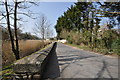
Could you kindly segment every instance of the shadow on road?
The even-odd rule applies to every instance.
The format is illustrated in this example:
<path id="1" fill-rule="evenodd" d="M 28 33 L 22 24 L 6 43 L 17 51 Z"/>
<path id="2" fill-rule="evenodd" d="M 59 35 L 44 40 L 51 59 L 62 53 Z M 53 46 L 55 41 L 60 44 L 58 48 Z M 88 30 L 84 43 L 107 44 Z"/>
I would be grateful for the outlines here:
<path id="1" fill-rule="evenodd" d="M 96 58 L 94 57 L 98 58 L 96 57 L 101 57 L 104 55 L 99 55 L 95 56 L 97 55 L 93 56 L 94 55 L 89 56 L 85 56 L 73 55 L 70 55 L 66 56 L 57 56 L 59 57 L 58 62 L 59 60 L 59 66 L 66 65 L 61 69 L 61 73 L 60 71 L 61 75 L 67 67 L 68 68 L 70 65 L 71 64 L 76 63 L 76 65 L 80 66 L 84 66 L 81 64 L 77 64 L 76 62 L 81 60 L 91 58 Z M 103 77 L 104 75 L 105 70 L 106 71 L 110 79 L 111 78 L 112 79 L 113 78 L 110 71 L 109 71 L 108 67 L 107 63 L 108 64 L 105 60 L 103 60 L 101 61 L 103 65 L 102 66 L 99 72 L 95 72 L 97 73 L 96 76 L 97 76 L 95 80 L 99 80 L 101 78 L 105 78 Z M 79 73 L 80 72 L 75 72 L 77 73 L 74 73 L 73 77 Z M 72 77 L 72 76 L 71 75 L 71 77 Z"/>
<path id="2" fill-rule="evenodd" d="M 80 62 L 80 60 L 89 58 L 98 57 L 102 56 L 103 55 L 95 56 L 90 55 L 92 56 L 86 56 L 72 55 L 68 55 L 70 56 L 65 57 L 67 56 L 57 56 L 61 59 L 58 59 L 60 67 L 61 66 L 67 64 L 61 71 L 62 74 L 63 72 L 70 64 L 75 63 L 79 60 Z M 63 62 L 65 63 L 60 63 Z M 80 64 L 79 66 L 81 66 Z M 77 63 L 77 65 L 78 65 L 78 64 Z"/>
<path id="3" fill-rule="evenodd" d="M 97 74 L 97 79 L 96 80 L 100 78 L 103 78 L 104 73 L 106 70 L 108 74 L 111 79 L 113 78 L 108 68 L 107 63 L 107 62 L 103 60 L 103 66 L 99 72 Z"/>
<path id="4" fill-rule="evenodd" d="M 57 57 L 56 52 L 57 43 L 56 42 L 53 46 L 53 47 L 50 52 L 46 58 L 43 62 L 41 72 L 41 79 L 46 79 L 51 78 L 49 79 L 60 77 L 60 71 Z"/>

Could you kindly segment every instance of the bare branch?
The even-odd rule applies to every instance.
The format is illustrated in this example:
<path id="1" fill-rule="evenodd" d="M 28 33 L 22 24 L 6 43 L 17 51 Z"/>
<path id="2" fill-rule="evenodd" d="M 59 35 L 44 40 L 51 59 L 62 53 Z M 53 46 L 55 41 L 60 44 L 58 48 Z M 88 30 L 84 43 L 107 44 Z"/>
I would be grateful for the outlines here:
<path id="1" fill-rule="evenodd" d="M 18 8 L 26 9 L 31 7 L 30 6 L 20 5 L 18 5 Z"/>
<path id="2" fill-rule="evenodd" d="M 4 2 L 0 1 L 0 5 L 4 5 Z"/>
<path id="3" fill-rule="evenodd" d="M 2 25 L 7 25 L 7 23 L 0 23 Z M 10 26 L 13 26 L 11 23 Z"/>
<path id="4" fill-rule="evenodd" d="M 33 4 L 37 6 L 38 6 L 38 4 L 34 2 L 29 1 L 29 3 Z"/>
<path id="5" fill-rule="evenodd" d="M 39 36 L 41 36 L 43 40 L 49 38 L 50 38 L 50 36 L 52 32 L 50 29 L 51 24 L 50 23 L 44 15 L 41 15 L 38 19 L 36 24 L 35 22 L 35 26 L 37 26 L 33 29 L 34 31 L 34 33 L 39 34 L 41 35 Z"/>
<path id="6" fill-rule="evenodd" d="M 30 17 L 32 16 L 28 13 L 22 12 L 18 12 L 18 14 L 22 14 L 30 18 L 35 19 L 37 18 Z"/>
<path id="7" fill-rule="evenodd" d="M 4 19 L 6 17 L 2 16 L 4 17 L 0 18 L 0 21 Z"/>

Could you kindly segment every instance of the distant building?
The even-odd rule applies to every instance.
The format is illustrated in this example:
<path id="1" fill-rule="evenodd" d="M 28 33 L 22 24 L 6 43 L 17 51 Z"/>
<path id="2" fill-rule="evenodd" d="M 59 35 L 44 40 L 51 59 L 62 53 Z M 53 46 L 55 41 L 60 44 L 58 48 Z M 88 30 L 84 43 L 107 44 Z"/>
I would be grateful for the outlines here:
<path id="1" fill-rule="evenodd" d="M 58 42 L 65 43 L 67 43 L 67 40 L 63 39 L 64 40 L 58 40 Z"/>
<path id="2" fill-rule="evenodd" d="M 109 25 L 107 21 L 107 24 L 104 25 L 99 28 L 98 33 L 98 38 L 102 38 L 101 37 L 105 31 L 110 30 L 110 29 Z M 116 31 L 119 35 L 120 33 L 120 29 L 111 29 L 112 31 Z"/>
<path id="3" fill-rule="evenodd" d="M 104 25 L 99 28 L 98 32 L 103 32 L 107 30 L 109 30 L 109 25 L 107 21 L 107 24 Z"/>

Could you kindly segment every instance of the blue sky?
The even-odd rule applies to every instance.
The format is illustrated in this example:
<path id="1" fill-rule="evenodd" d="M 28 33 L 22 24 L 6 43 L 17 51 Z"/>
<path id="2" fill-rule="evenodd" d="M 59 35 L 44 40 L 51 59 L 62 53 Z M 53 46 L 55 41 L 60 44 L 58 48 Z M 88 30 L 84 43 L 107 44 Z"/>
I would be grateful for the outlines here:
<path id="1" fill-rule="evenodd" d="M 54 28 L 55 25 L 58 18 L 59 17 L 62 15 L 63 15 L 64 12 L 67 11 L 68 7 L 71 7 L 69 6 L 74 5 L 74 2 L 38 2 L 39 6 L 32 6 L 30 9 L 32 12 L 40 14 L 44 14 L 50 22 L 52 24 L 51 28 Z M 34 28 L 36 27 L 35 24 L 37 21 L 38 20 L 29 19 L 31 18 L 24 17 L 26 21 L 29 21 L 24 23 L 23 22 L 22 28 L 21 28 L 23 32 L 28 32 L 33 33 L 34 32 L 33 29 Z M 106 18 L 102 18 L 100 25 L 105 24 L 107 23 L 108 19 Z M 56 33 L 55 28 L 54 30 L 54 34 L 56 37 Z M 38 16 L 37 14 L 36 16 Z"/>
<path id="2" fill-rule="evenodd" d="M 51 28 L 54 28 L 54 24 L 55 25 L 58 18 L 59 17 L 65 12 L 68 8 L 69 7 L 75 3 L 73 2 L 39 2 L 39 6 L 34 6 L 30 8 L 31 11 L 35 13 L 42 14 L 44 14 L 47 18 L 52 24 Z M 24 25 L 23 32 L 33 32 L 33 28 L 35 27 L 36 20 L 33 20 L 29 18 L 27 18 L 28 22 L 26 23 L 24 23 L 23 27 Z M 103 18 L 101 21 L 100 25 L 105 24 L 107 24 L 105 23 L 109 20 L 107 18 Z M 54 31 L 54 32 L 56 36 L 55 29 Z"/>
<path id="3" fill-rule="evenodd" d="M 39 6 L 30 7 L 32 8 L 30 10 L 35 13 L 42 14 L 44 14 L 51 23 L 52 24 L 51 28 L 54 28 L 54 24 L 55 25 L 58 18 L 60 16 L 65 12 L 68 8 L 69 7 L 75 3 L 73 2 L 41 2 L 40 1 Z M 29 18 L 27 18 L 28 22 L 23 24 L 24 28 L 23 27 L 23 32 L 33 32 L 33 28 L 35 27 L 34 23 L 35 25 L 36 20 L 33 20 Z M 55 30 L 54 31 L 55 33 Z M 56 36 L 56 33 L 55 34 Z"/>

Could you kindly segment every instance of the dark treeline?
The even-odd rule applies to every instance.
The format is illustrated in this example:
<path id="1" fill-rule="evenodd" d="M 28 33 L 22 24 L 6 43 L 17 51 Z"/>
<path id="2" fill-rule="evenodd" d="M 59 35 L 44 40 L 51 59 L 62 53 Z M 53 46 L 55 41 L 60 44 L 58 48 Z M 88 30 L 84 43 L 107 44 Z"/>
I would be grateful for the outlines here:
<path id="1" fill-rule="evenodd" d="M 38 37 L 27 32 L 25 33 L 22 32 L 22 30 L 18 29 L 18 39 L 21 40 L 29 40 L 27 39 L 32 40 L 38 40 L 39 38 Z M 2 28 L 2 40 L 8 40 L 9 42 L 10 39 L 8 31 L 6 28 L 2 27 L 0 27 L 1 28 Z M 14 32 L 14 30 L 11 31 Z"/>
<path id="2" fill-rule="evenodd" d="M 99 3 L 83 2 L 82 2 L 77 2 L 69 8 L 68 9 L 63 15 L 58 18 L 57 23 L 55 27 L 57 32 L 57 38 L 60 39 L 67 39 L 68 42 L 72 44 L 76 44 L 78 45 L 83 44 L 89 47 L 93 50 L 97 50 L 98 52 L 102 52 L 107 54 L 110 53 L 118 53 L 119 55 L 120 51 L 119 49 L 120 47 L 120 40 L 119 29 L 114 29 L 113 30 L 114 26 L 119 26 L 120 24 L 120 15 L 119 11 L 120 7 L 119 2 Z M 105 17 L 107 17 L 109 20 L 104 25 L 100 26 L 100 21 Z"/>

